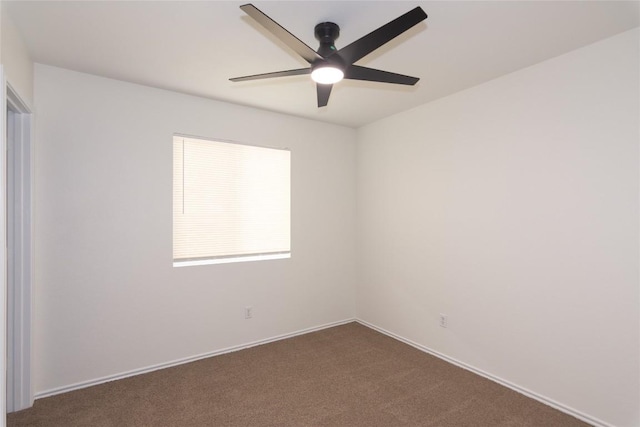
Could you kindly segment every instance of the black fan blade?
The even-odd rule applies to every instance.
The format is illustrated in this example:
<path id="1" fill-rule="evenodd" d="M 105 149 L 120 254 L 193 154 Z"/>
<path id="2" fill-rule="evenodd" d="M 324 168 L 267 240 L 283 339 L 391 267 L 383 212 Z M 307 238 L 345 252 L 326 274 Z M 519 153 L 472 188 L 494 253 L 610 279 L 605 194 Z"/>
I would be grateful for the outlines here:
<path id="1" fill-rule="evenodd" d="M 311 73 L 311 68 L 305 68 L 303 69 L 297 69 L 275 72 L 265 73 L 247 76 L 232 78 L 228 80 L 235 82 L 254 80 L 270 78 L 291 76 L 302 75 Z"/>
<path id="2" fill-rule="evenodd" d="M 323 84 L 317 83 L 317 97 L 318 107 L 323 107 L 327 105 L 331 92 L 333 84 Z"/>
<path id="3" fill-rule="evenodd" d="M 419 6 L 410 11 L 341 49 L 336 53 L 348 64 L 352 64 L 417 24 L 427 18 L 427 15 Z"/>
<path id="4" fill-rule="evenodd" d="M 419 78 L 404 75 L 360 66 L 352 65 L 344 71 L 344 79 L 360 80 L 407 85 L 415 85 L 419 80 Z"/>
<path id="5" fill-rule="evenodd" d="M 308 62 L 312 64 L 315 60 L 322 59 L 316 52 L 269 17 L 251 4 L 241 5 L 240 8 L 257 22 L 274 35 L 285 44 Z"/>

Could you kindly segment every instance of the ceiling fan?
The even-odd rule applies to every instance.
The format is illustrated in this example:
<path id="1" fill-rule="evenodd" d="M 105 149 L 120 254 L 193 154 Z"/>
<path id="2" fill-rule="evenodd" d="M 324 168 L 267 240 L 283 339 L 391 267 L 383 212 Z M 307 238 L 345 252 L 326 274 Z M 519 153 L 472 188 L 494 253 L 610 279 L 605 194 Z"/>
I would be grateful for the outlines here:
<path id="1" fill-rule="evenodd" d="M 334 43 L 339 35 L 339 26 L 331 22 L 318 23 L 315 27 L 315 37 L 321 44 L 316 52 L 250 3 L 239 7 L 246 13 L 310 64 L 311 67 L 231 78 L 230 81 L 236 82 L 269 78 L 310 74 L 312 79 L 316 82 L 318 107 L 323 107 L 327 105 L 333 84 L 343 79 L 360 80 L 408 85 L 415 85 L 420 78 L 354 65 L 360 59 L 427 18 L 427 14 L 419 7 L 417 7 L 343 48 L 338 50 Z"/>

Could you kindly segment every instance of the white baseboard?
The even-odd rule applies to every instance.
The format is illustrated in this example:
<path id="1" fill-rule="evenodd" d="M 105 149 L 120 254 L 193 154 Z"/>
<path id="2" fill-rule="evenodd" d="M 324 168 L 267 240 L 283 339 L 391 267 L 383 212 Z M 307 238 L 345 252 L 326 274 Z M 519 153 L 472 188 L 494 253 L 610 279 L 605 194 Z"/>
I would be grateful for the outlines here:
<path id="1" fill-rule="evenodd" d="M 517 392 L 579 419 L 596 427 L 613 427 L 615 426 L 581 412 L 575 409 L 522 387 L 489 373 L 460 361 L 422 345 L 379 327 L 361 319 L 356 319 L 357 322 L 363 325 L 429 354 L 488 379 L 513 390 Z"/>
<path id="2" fill-rule="evenodd" d="M 292 332 L 236 346 L 226 348 L 205 353 L 172 361 L 99 378 L 43 391 L 35 394 L 35 399 L 39 399 L 89 387 L 154 371 L 184 364 L 211 357 L 241 350 L 309 333 L 357 321 L 358 320 L 353 318 L 321 325 Z"/>

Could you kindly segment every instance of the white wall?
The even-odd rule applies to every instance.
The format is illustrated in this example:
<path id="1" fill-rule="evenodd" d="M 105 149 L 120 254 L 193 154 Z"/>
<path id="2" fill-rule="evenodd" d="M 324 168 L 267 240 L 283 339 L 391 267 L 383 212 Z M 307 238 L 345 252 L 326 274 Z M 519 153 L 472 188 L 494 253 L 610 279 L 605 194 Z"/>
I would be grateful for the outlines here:
<path id="1" fill-rule="evenodd" d="M 34 77 L 33 72 L 34 65 L 27 48 L 21 36 L 7 13 L 0 13 L 0 62 L 4 68 L 6 80 L 11 84 L 13 88 L 27 105 L 33 106 L 33 81 Z"/>
<path id="2" fill-rule="evenodd" d="M 355 245 L 355 130 L 169 92 L 36 64 L 35 92 L 38 115 L 36 142 L 36 237 L 35 391 L 40 394 L 57 388 L 243 344 L 354 317 Z M 286 260 L 172 268 L 172 136 L 173 132 L 278 147 L 289 147 L 292 151 L 292 259 Z M 253 306 L 254 319 L 244 320 L 244 306 Z"/>
<path id="3" fill-rule="evenodd" d="M 619 426 L 640 426 L 639 409 L 639 180 L 639 88 L 638 33 L 637 29 L 361 128 L 358 133 L 358 162 L 359 282 L 356 295 L 358 318 L 596 419 Z M 438 313 L 449 315 L 449 328 L 438 327 Z"/>

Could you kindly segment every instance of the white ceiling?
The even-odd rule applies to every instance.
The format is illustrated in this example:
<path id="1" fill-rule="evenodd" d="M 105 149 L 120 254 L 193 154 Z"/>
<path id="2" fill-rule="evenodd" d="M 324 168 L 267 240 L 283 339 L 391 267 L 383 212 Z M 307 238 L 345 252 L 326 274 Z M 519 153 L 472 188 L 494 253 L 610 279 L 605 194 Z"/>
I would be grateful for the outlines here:
<path id="1" fill-rule="evenodd" d="M 238 9 L 244 2 L 226 1 L 3 1 L 3 13 L 7 13 L 22 35 L 35 62 L 47 64 L 107 77 L 349 126 L 356 127 L 464 89 L 638 26 L 640 2 L 588 1 L 315 1 L 257 1 L 256 6 L 315 50 L 318 44 L 313 35 L 314 25 L 330 20 L 340 26 L 341 34 L 335 45 L 339 49 L 418 5 L 429 15 L 428 19 L 361 60 L 357 64 L 422 78 L 415 87 L 366 82 L 344 81 L 334 86 L 328 107 L 317 109 L 314 85 L 307 75 L 232 84 L 231 77 L 304 67 L 308 65 Z"/>

